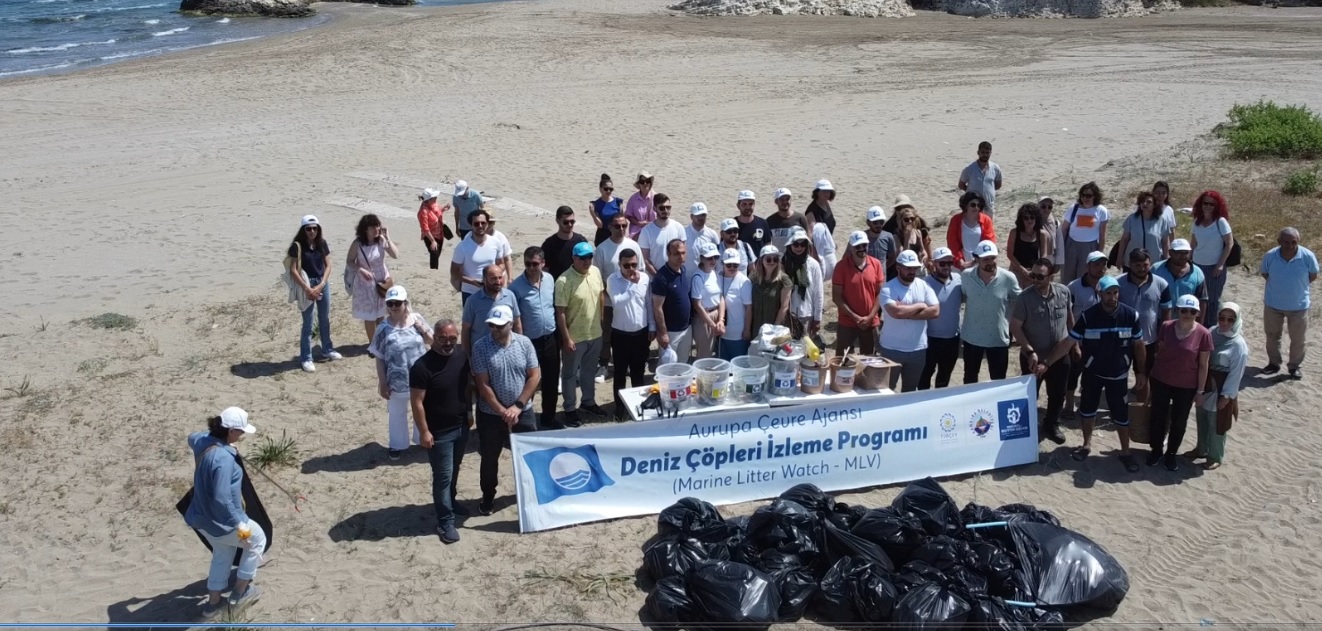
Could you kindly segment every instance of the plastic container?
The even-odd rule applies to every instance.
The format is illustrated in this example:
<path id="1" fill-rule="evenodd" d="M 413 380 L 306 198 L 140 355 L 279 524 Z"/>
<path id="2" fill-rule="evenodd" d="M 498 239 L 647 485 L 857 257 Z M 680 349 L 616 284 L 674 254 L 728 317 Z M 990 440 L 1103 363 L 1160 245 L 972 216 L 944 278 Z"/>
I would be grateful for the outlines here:
<path id="1" fill-rule="evenodd" d="M 693 365 L 696 372 L 699 402 L 708 405 L 719 405 L 725 403 L 729 393 L 730 379 L 730 362 L 716 358 L 698 359 Z"/>
<path id="2" fill-rule="evenodd" d="M 746 355 L 734 358 L 731 362 L 733 377 L 732 395 L 739 401 L 746 402 L 761 400 L 764 396 L 770 361 L 763 357 Z"/>
<path id="3" fill-rule="evenodd" d="M 773 358 L 769 361 L 770 378 L 768 390 L 772 396 L 786 396 L 791 395 L 798 391 L 799 385 L 799 361 L 802 357 L 784 358 Z"/>
<path id="4" fill-rule="evenodd" d="M 811 394 L 818 394 L 822 392 L 829 377 L 829 370 L 828 366 L 808 358 L 804 358 L 800 363 L 800 375 L 801 389 L 804 393 Z"/>
<path id="5" fill-rule="evenodd" d="M 663 408 L 667 410 L 682 409 L 690 406 L 692 402 L 690 387 L 697 372 L 694 366 L 682 363 L 672 363 L 659 366 L 655 374 L 658 385 L 658 391 L 662 401 Z"/>
<path id="6" fill-rule="evenodd" d="M 900 370 L 900 365 L 896 362 L 879 356 L 862 358 L 855 380 L 858 387 L 868 390 L 877 390 L 890 387 L 890 376 L 893 370 Z"/>
<path id="7" fill-rule="evenodd" d="M 830 386 L 831 390 L 840 393 L 853 392 L 857 366 L 857 361 L 851 356 L 842 357 L 837 356 L 831 358 L 829 365 L 831 382 Z"/>

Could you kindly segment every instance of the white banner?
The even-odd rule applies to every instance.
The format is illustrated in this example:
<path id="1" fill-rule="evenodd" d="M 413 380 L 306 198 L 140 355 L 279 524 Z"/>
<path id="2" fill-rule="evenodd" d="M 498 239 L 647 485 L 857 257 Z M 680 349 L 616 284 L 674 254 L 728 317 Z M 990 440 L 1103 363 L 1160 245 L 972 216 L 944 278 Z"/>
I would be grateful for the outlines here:
<path id="1" fill-rule="evenodd" d="M 512 442 L 521 532 L 529 532 L 606 519 L 657 513 L 680 498 L 692 496 L 719 505 L 774 497 L 796 484 L 810 482 L 829 492 L 981 471 L 1033 462 L 1038 459 L 1037 410 L 1034 377 L 1025 377 L 875 398 L 713 414 L 512 435 Z"/>

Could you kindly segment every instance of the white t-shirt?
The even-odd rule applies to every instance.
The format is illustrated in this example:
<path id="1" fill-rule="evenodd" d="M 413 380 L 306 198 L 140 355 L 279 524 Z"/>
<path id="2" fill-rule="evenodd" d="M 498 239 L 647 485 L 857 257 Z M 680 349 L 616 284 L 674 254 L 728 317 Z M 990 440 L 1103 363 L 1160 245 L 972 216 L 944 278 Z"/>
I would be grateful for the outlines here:
<path id="1" fill-rule="evenodd" d="M 1215 223 L 1205 226 L 1200 226 L 1195 222 L 1190 230 L 1195 243 L 1192 255 L 1192 262 L 1198 265 L 1211 266 L 1218 264 L 1224 248 L 1223 236 L 1231 234 L 1231 228 L 1226 218 L 1219 218 Z"/>
<path id="2" fill-rule="evenodd" d="M 726 302 L 726 332 L 721 338 L 731 340 L 742 340 L 747 312 L 751 307 L 752 299 L 752 283 L 743 272 L 739 272 L 733 277 L 720 276 L 719 281 L 723 288 L 723 292 Z"/>
<path id="3" fill-rule="evenodd" d="M 709 242 L 713 244 L 720 244 L 720 239 L 718 233 L 710 227 L 704 227 L 701 231 L 695 230 L 691 224 L 684 227 L 687 251 L 685 267 L 686 271 L 691 274 L 698 271 L 699 250 L 702 242 Z"/>
<path id="4" fill-rule="evenodd" d="M 1168 221 L 1169 225 L 1174 226 L 1178 225 L 1176 218 L 1174 209 L 1169 205 L 1164 205 L 1162 212 L 1162 217 Z"/>
<path id="5" fill-rule="evenodd" d="M 894 318 L 886 312 L 884 306 L 891 304 L 907 305 L 916 304 L 938 305 L 938 299 L 931 286 L 917 277 L 910 285 L 905 286 L 898 277 L 886 283 L 881 290 L 880 299 L 883 306 L 883 324 L 881 334 L 881 346 L 886 349 L 903 352 L 913 352 L 927 349 L 927 320 Z"/>
<path id="6" fill-rule="evenodd" d="M 961 226 L 962 247 L 964 251 L 964 260 L 969 261 L 974 260 L 973 250 L 982 239 L 981 223 L 971 227 L 960 218 L 953 219 L 960 222 Z"/>
<path id="7" fill-rule="evenodd" d="M 1073 241 L 1081 243 L 1086 243 L 1100 240 L 1100 234 L 1099 229 L 1101 224 L 1109 220 L 1109 211 L 1102 205 L 1086 208 L 1074 204 L 1066 211 L 1065 219 L 1069 221 L 1068 238 Z"/>
<path id="8" fill-rule="evenodd" d="M 813 227 L 812 235 L 813 243 L 822 266 L 824 278 L 829 279 L 833 278 L 833 271 L 837 261 L 836 248 L 833 236 L 824 222 L 816 222 Z"/>
<path id="9" fill-rule="evenodd" d="M 652 315 L 650 289 L 650 276 L 644 271 L 640 271 L 639 281 L 633 284 L 617 272 L 607 278 L 606 287 L 610 303 L 614 311 L 611 325 L 614 330 L 631 333 L 644 329 L 655 330 Z"/>
<path id="10" fill-rule="evenodd" d="M 691 298 L 699 304 L 702 309 L 709 311 L 718 307 L 723 294 L 717 270 L 707 272 L 698 271 L 691 276 Z"/>
<path id="11" fill-rule="evenodd" d="M 503 258 L 500 245 L 492 235 L 488 235 L 480 245 L 473 240 L 470 232 L 454 250 L 452 262 L 462 265 L 462 276 L 472 278 L 482 278 L 482 271 L 486 266 L 497 263 Z M 461 285 L 461 293 L 468 294 L 478 292 L 481 288 L 465 283 Z"/>
<path id="12" fill-rule="evenodd" d="M 670 219 L 666 227 L 662 228 L 655 222 L 647 225 L 640 233 L 637 241 L 642 248 L 650 251 L 648 259 L 651 263 L 654 269 L 659 269 L 667 263 L 667 247 L 670 241 L 677 239 L 684 241 L 686 236 L 685 227 Z"/>
<path id="13" fill-rule="evenodd" d="M 641 263 L 642 257 L 641 248 L 637 242 L 625 236 L 618 245 L 609 239 L 602 242 L 596 249 L 594 253 L 593 265 L 597 267 L 603 278 L 608 278 L 618 271 L 619 256 L 620 252 L 626 249 L 632 249 Z"/>
<path id="14" fill-rule="evenodd" d="M 717 245 L 723 257 L 726 250 L 733 249 L 740 255 L 739 270 L 740 274 L 746 274 L 749 266 L 756 258 L 757 254 L 753 252 L 751 246 L 741 240 L 737 240 L 734 246 L 728 246 L 722 242 L 718 242 Z M 720 268 L 723 272 L 723 262 Z"/>
<path id="15" fill-rule="evenodd" d="M 511 257 L 513 252 L 511 244 L 505 235 L 499 231 L 492 229 L 489 235 L 495 242 L 497 244 L 500 258 Z"/>

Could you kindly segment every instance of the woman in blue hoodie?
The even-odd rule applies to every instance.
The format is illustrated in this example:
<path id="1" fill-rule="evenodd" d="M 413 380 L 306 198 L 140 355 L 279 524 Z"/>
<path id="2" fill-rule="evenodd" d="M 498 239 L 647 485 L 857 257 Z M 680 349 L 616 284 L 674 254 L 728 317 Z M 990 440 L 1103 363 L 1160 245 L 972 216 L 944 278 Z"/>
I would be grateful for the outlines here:
<path id="1" fill-rule="evenodd" d="M 238 549 L 244 550 L 237 571 L 237 580 L 228 600 L 228 605 L 233 608 L 244 606 L 261 597 L 261 590 L 251 584 L 267 543 L 266 532 L 245 513 L 242 497 L 243 472 L 238 462 L 238 453 L 233 445 L 257 430 L 249 423 L 246 411 L 237 407 L 230 407 L 208 421 L 208 431 L 192 433 L 187 441 L 194 454 L 196 463 L 193 498 L 184 516 L 187 524 L 201 533 L 211 545 L 213 555 L 207 582 L 209 597 L 201 612 L 204 619 L 214 618 L 223 608 L 222 593 L 228 586 L 230 569 Z"/>

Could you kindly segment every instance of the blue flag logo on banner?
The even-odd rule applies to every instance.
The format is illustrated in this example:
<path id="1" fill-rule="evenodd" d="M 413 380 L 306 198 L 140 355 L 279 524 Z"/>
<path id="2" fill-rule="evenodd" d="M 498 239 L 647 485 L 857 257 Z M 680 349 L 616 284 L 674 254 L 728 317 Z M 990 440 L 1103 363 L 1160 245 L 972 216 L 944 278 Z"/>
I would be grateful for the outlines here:
<path id="1" fill-rule="evenodd" d="M 524 455 L 525 462 L 533 476 L 538 503 L 547 504 L 563 496 L 592 493 L 615 483 L 606 473 L 593 444 L 570 448 L 557 447 L 530 452 Z"/>
<path id="2" fill-rule="evenodd" d="M 998 414 L 1000 437 L 1002 441 L 1026 438 L 1030 437 L 1029 417 L 1028 402 L 1026 398 L 1008 401 L 1002 401 L 998 403 Z"/>

